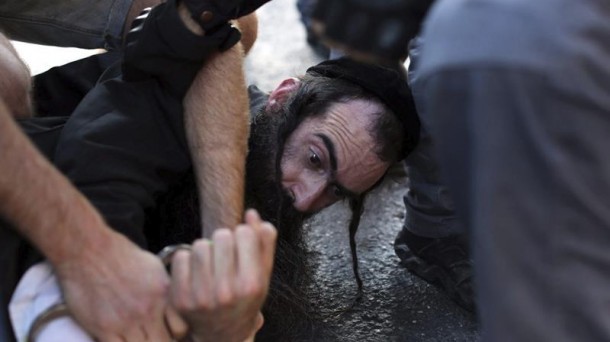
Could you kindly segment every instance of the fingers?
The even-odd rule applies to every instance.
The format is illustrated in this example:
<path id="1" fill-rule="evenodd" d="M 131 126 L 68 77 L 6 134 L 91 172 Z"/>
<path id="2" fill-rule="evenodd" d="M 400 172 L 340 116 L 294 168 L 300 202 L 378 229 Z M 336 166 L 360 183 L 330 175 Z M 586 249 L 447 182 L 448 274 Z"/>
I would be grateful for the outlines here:
<path id="1" fill-rule="evenodd" d="M 192 252 L 180 251 L 175 254 L 172 263 L 172 283 L 170 289 L 170 299 L 173 306 L 188 323 L 193 336 L 215 337 L 211 340 L 239 340 L 254 334 L 259 329 L 263 322 L 260 310 L 265 298 L 273 265 L 276 238 L 277 234 L 275 228 L 267 222 L 263 222 L 257 212 L 250 209 L 245 216 L 246 224 L 238 226 L 234 231 L 227 229 L 217 229 L 211 241 L 206 239 L 196 241 L 193 245 Z M 172 321 L 172 311 L 167 310 L 166 315 L 167 324 L 175 338 L 187 330 L 180 319 Z"/>
<path id="2" fill-rule="evenodd" d="M 217 229 L 213 235 L 213 257 L 216 297 L 220 305 L 227 305 L 231 303 L 233 299 L 235 286 L 235 276 L 237 268 L 236 264 L 235 237 L 233 233 L 228 229 Z"/>
<path id="3" fill-rule="evenodd" d="M 184 310 L 190 307 L 191 303 L 194 299 L 194 294 L 191 293 L 191 253 L 184 250 L 179 250 L 174 255 L 172 259 L 171 272 L 172 281 L 170 287 L 170 299 L 174 307 Z"/>
<path id="4" fill-rule="evenodd" d="M 246 223 L 256 231 L 261 245 L 259 254 L 260 254 L 259 260 L 262 266 L 262 275 L 270 275 L 272 271 L 277 237 L 277 232 L 274 226 L 268 222 L 262 221 L 256 210 L 250 209 L 246 212 L 245 219 Z"/>
<path id="5" fill-rule="evenodd" d="M 143 337 L 138 340 L 145 341 L 173 341 L 172 334 L 165 318 L 165 313 L 169 306 L 167 300 L 155 303 L 154 307 L 151 309 L 150 313 L 151 319 L 143 322 L 143 325 L 140 330 Z M 164 290 L 164 297 L 167 298 L 167 295 L 171 287 Z M 127 341 L 132 341 L 132 339 L 128 337 Z M 136 342 L 138 339 L 134 339 Z"/>
<path id="6" fill-rule="evenodd" d="M 167 306 L 165 312 L 165 322 L 168 329 L 174 340 L 180 340 L 185 337 L 188 331 L 188 326 L 175 310 L 174 306 L 184 311 L 187 307 L 191 309 L 194 296 L 191 292 L 190 288 L 191 280 L 191 253 L 185 250 L 179 250 L 173 256 L 171 268 L 171 282 L 169 295 L 171 304 Z"/>
<path id="7" fill-rule="evenodd" d="M 255 333 L 256 332 L 262 328 L 264 324 L 264 317 L 262 313 L 262 312 L 259 311 L 257 317 L 255 328 L 256 329 Z"/>
<path id="8" fill-rule="evenodd" d="M 191 266 L 189 271 L 191 275 L 190 291 L 192 301 L 191 306 L 196 305 L 200 307 L 211 307 L 215 305 L 215 300 L 213 294 L 215 290 L 214 277 L 215 268 L 213 254 L 213 247 L 210 241 L 206 239 L 198 240 L 194 243 L 191 255 Z"/>
<path id="9" fill-rule="evenodd" d="M 262 267 L 261 275 L 268 276 L 272 273 L 277 235 L 277 232 L 274 226 L 268 222 L 262 221 L 256 210 L 251 209 L 246 212 L 245 219 L 246 223 L 256 231 L 260 243 L 259 256 L 257 259 Z"/>
<path id="10" fill-rule="evenodd" d="M 277 231 L 273 225 L 267 222 L 263 222 L 261 226 L 260 238 L 261 244 L 261 262 L 264 268 L 264 274 L 270 276 L 273 268 L 276 245 L 277 235 Z"/>
<path id="11" fill-rule="evenodd" d="M 261 312 L 259 311 L 257 316 L 256 318 L 256 322 L 254 328 L 254 329 L 251 334 L 244 342 L 254 342 L 255 340 L 256 333 L 261 329 L 264 323 L 264 318 Z"/>
<path id="12" fill-rule="evenodd" d="M 256 231 L 245 225 L 239 225 L 235 232 L 238 260 L 238 272 L 241 285 L 239 289 L 243 290 L 245 296 L 256 296 L 264 292 L 267 284 L 263 270 L 265 266 L 262 264 L 260 251 L 261 247 Z"/>
<path id="13" fill-rule="evenodd" d="M 169 334 L 165 329 L 163 314 L 167 301 L 170 280 L 160 260 L 153 255 L 136 248 L 126 239 L 117 235 L 106 251 L 104 258 L 86 258 L 87 262 L 83 264 L 70 264 L 70 268 L 56 267 L 65 299 L 76 321 L 91 335 L 99 341 L 170 341 Z M 99 264 L 92 264 L 90 260 L 95 260 Z M 98 281 L 104 279 L 103 283 Z"/>
<path id="14" fill-rule="evenodd" d="M 260 230 L 260 226 L 262 223 L 262 221 L 257 211 L 253 209 L 250 209 L 246 211 L 245 220 L 246 224 L 252 226 L 256 231 Z"/>
<path id="15" fill-rule="evenodd" d="M 179 341 L 186 337 L 188 330 L 188 325 L 172 307 L 168 306 L 165 313 L 165 319 L 166 325 L 172 336 L 173 340 L 177 340 Z"/>
<path id="16" fill-rule="evenodd" d="M 173 341 L 172 337 L 164 318 L 165 308 L 159 308 L 157 314 L 159 318 L 160 324 L 152 324 L 152 322 L 146 326 L 142 327 L 141 331 L 144 338 L 139 341 Z M 127 339 L 127 341 L 132 341 L 131 339 Z M 137 339 L 133 341 L 138 341 Z"/>

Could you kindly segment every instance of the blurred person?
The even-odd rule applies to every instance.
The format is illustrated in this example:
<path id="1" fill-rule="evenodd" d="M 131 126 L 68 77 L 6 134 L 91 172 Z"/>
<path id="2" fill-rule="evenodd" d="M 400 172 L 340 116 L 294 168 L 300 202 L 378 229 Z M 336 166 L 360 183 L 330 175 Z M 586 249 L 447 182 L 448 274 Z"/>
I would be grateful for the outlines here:
<path id="1" fill-rule="evenodd" d="M 67 47 L 74 47 L 86 49 L 104 49 L 108 51 L 122 49 L 124 42 L 124 37 L 128 32 L 132 22 L 144 8 L 152 7 L 160 4 L 162 0 L 129 0 L 109 1 L 81 0 L 68 2 L 60 1 L 27 1 L 5 0 L 0 5 L 0 27 L 3 33 L 11 39 L 21 41 L 38 44 Z"/>
<path id="2" fill-rule="evenodd" d="M 331 49 L 314 33 L 313 26 L 313 21 L 312 16 L 315 8 L 317 4 L 317 0 L 297 0 L 297 9 L 300 15 L 301 21 L 305 29 L 306 35 L 306 42 L 320 58 L 326 59 L 331 56 Z"/>
<path id="3" fill-rule="evenodd" d="M 426 120 L 422 119 L 422 126 L 418 145 L 405 161 L 409 181 L 407 192 L 403 198 L 405 206 L 405 222 L 394 243 L 395 252 L 407 269 L 427 281 L 439 287 L 458 304 L 469 311 L 475 311 L 475 301 L 473 267 L 466 228 L 456 214 L 454 200 L 441 175 L 441 170 L 436 153 L 436 137 L 430 134 L 429 129 L 426 125 Z M 426 106 L 423 101 L 425 94 L 420 85 L 421 48 L 425 45 L 421 37 L 416 37 L 411 40 L 409 47 L 409 65 L 408 80 L 420 119 L 428 115 Z"/>
<path id="4" fill-rule="evenodd" d="M 429 15 L 423 31 L 424 40 L 418 82 L 427 114 L 421 118 L 435 139 L 443 176 L 455 199 L 457 211 L 471 235 L 483 341 L 601 341 L 609 339 L 607 304 L 609 287 L 607 247 L 610 243 L 608 199 L 610 195 L 609 164 L 607 156 L 610 123 L 608 119 L 610 71 L 606 64 L 610 56 L 610 7 L 606 1 L 596 0 L 572 1 L 558 0 L 524 1 L 501 0 L 449 1 L 439 0 Z"/>

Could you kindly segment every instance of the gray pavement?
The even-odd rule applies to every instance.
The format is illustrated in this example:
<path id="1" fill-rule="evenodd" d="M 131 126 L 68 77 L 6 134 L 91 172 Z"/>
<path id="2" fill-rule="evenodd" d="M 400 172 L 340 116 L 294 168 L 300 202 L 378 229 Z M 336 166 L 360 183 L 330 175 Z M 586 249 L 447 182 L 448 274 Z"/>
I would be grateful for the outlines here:
<path id="1" fill-rule="evenodd" d="M 392 243 L 402 224 L 404 216 L 404 207 L 402 200 L 407 181 L 404 175 L 396 175 L 369 196 L 357 239 L 361 273 L 364 283 L 364 297 L 349 310 L 341 310 L 351 305 L 358 291 L 352 271 L 347 229 L 350 212 L 344 204 L 338 204 L 328 209 L 314 219 L 306 228 L 314 267 L 313 304 L 322 314 L 326 328 L 312 340 L 323 341 L 478 341 L 476 318 L 459 307 L 434 287 L 412 275 L 399 265 L 399 261 L 393 250 Z M 259 10 L 259 38 L 247 59 L 246 70 L 250 82 L 256 84 L 263 90 L 271 90 L 286 77 L 304 73 L 306 68 L 321 61 L 306 44 L 304 30 L 300 23 L 294 0 L 275 0 Z"/>

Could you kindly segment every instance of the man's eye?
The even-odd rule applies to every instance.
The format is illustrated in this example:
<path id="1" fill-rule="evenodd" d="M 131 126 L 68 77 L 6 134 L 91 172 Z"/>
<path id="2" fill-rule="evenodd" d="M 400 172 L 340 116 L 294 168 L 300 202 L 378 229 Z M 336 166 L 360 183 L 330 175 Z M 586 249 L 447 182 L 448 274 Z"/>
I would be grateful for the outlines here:
<path id="1" fill-rule="evenodd" d="M 310 152 L 309 158 L 309 162 L 313 165 L 317 167 L 320 167 L 321 165 L 321 161 L 319 157 L 316 153 L 312 152 Z"/>

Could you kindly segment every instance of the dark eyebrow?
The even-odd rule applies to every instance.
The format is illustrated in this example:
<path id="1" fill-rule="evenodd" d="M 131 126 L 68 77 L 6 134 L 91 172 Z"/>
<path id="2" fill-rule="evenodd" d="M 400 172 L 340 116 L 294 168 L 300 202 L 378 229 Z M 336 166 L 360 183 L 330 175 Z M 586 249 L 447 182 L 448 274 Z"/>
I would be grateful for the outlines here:
<path id="1" fill-rule="evenodd" d="M 321 139 L 325 146 L 328 151 L 330 161 L 331 171 L 331 183 L 335 186 L 348 197 L 355 198 L 359 196 L 356 192 L 348 189 L 336 180 L 337 162 L 335 146 L 331 139 L 326 135 L 322 133 L 318 133 L 314 135 Z"/>

